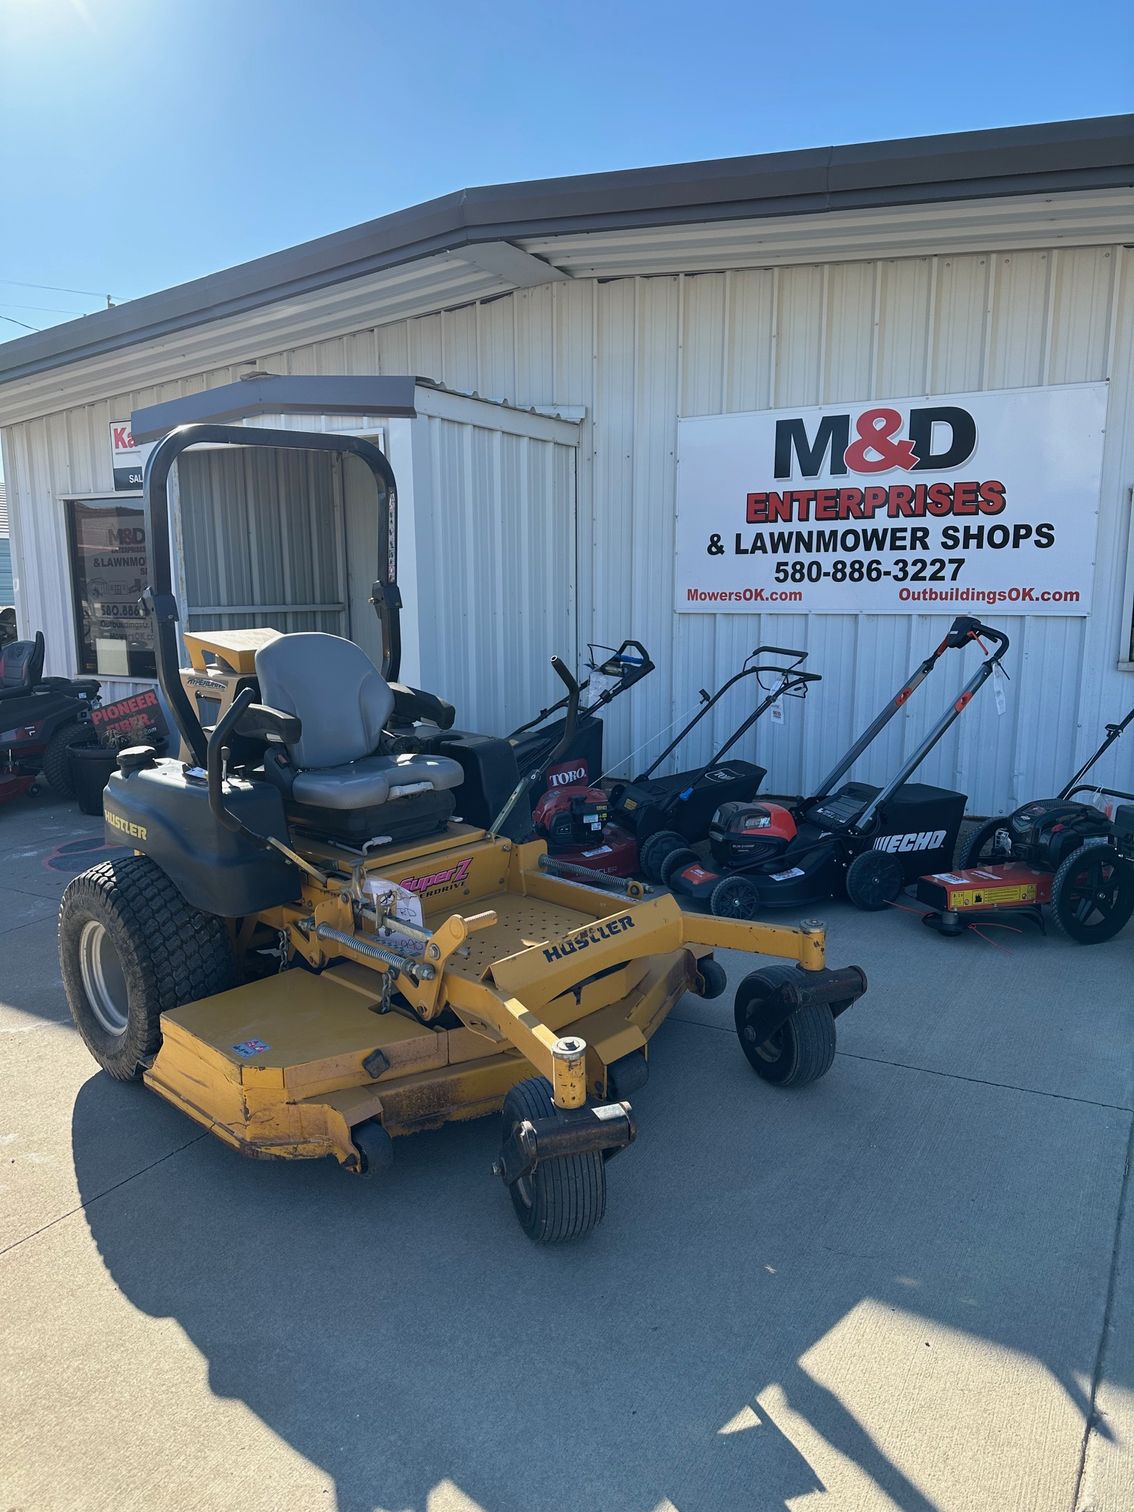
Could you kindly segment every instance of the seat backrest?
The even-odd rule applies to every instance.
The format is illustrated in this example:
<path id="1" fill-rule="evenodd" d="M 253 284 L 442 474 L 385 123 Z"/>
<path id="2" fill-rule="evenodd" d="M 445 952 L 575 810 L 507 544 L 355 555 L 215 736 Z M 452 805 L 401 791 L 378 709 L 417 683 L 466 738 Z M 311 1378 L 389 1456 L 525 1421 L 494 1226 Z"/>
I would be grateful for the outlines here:
<path id="1" fill-rule="evenodd" d="M 38 684 L 42 677 L 45 653 L 44 633 L 38 631 L 33 641 L 15 641 L 8 644 L 0 654 L 0 690 L 18 692 L 29 692 Z"/>
<path id="2" fill-rule="evenodd" d="M 395 704 L 391 690 L 365 652 L 350 640 L 319 632 L 286 634 L 256 651 L 255 662 L 261 703 L 299 717 L 302 727 L 301 739 L 287 748 L 293 765 L 302 770 L 342 765 L 374 752 Z"/>

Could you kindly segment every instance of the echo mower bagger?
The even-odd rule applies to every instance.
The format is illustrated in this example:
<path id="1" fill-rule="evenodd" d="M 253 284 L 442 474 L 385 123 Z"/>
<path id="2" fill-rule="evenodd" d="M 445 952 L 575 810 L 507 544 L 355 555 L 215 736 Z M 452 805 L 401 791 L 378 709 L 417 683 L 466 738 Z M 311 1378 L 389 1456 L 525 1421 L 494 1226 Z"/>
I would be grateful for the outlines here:
<path id="1" fill-rule="evenodd" d="M 941 643 L 914 672 L 830 772 L 813 797 L 724 804 L 716 812 L 709 830 L 711 866 L 675 837 L 660 838 L 644 857 L 646 875 L 667 884 L 676 894 L 706 903 L 716 917 L 750 919 L 762 908 L 803 906 L 842 893 L 863 910 L 885 909 L 923 871 L 928 857 L 941 866 L 951 863 L 966 802 L 964 794 L 908 780 L 999 665 L 1009 643 L 1006 634 L 968 617 L 958 617 Z M 996 644 L 946 712 L 887 784 L 878 787 L 855 781 L 836 786 L 929 675 L 945 652 L 988 638 Z"/>
<path id="2" fill-rule="evenodd" d="M 922 921 L 946 935 L 955 936 L 1006 913 L 1026 918 L 1043 928 L 1043 905 L 1048 905 L 1058 931 L 1079 944 L 1101 943 L 1114 937 L 1134 915 L 1134 794 L 1082 781 L 1134 720 L 1133 708 L 1119 724 L 1107 724 L 1103 742 L 1055 798 L 1032 800 L 1007 817 L 990 818 L 969 834 L 959 850 L 957 868 L 920 877 L 915 891 L 917 900 L 930 906 Z"/>
<path id="3" fill-rule="evenodd" d="M 400 657 L 395 477 L 380 450 L 353 436 L 193 424 L 169 433 L 149 455 L 142 486 L 154 581 L 145 598 L 154 619 L 158 680 L 188 753 L 184 762 L 140 746 L 123 751 L 103 795 L 108 838 L 134 853 L 96 866 L 67 886 L 60 912 L 60 963 L 71 1013 L 93 1057 L 112 1077 L 137 1078 L 228 1144 L 251 1156 L 330 1157 L 358 1177 L 383 1166 L 399 1136 L 504 1109 L 496 1166 L 524 1231 L 537 1242 L 566 1240 L 591 1230 L 606 1210 L 606 1160 L 636 1137 L 629 1095 L 646 1080 L 648 1041 L 685 991 L 716 997 L 726 984 L 713 947 L 779 956 L 791 964 L 758 967 L 739 985 L 734 1008 L 741 1049 L 762 1079 L 788 1087 L 822 1076 L 834 1058 L 835 1021 L 866 989 L 859 967 L 827 968 L 823 925 L 756 925 L 684 914 L 670 894 L 654 896 L 640 883 L 563 876 L 541 840 L 516 843 L 501 832 L 506 811 L 525 798 L 526 781 L 506 740 L 451 738 L 451 755 L 400 748 L 395 713 L 415 724 L 415 692 L 396 683 Z M 207 732 L 178 669 L 177 608 L 171 586 L 168 478 L 177 456 L 195 444 L 303 449 L 349 454 L 369 466 L 377 487 L 382 564 L 373 597 L 382 627 L 382 671 L 354 643 L 321 633 L 218 632 L 211 637 L 217 717 Z M 511 762 L 512 790 L 495 819 L 482 828 L 452 819 L 467 787 L 483 796 L 497 784 L 501 752 Z"/>
<path id="4" fill-rule="evenodd" d="M 12 641 L 0 651 L 0 803 L 37 791 L 37 780 L 41 772 L 52 789 L 66 798 L 74 796 L 69 772 L 68 746 L 95 743 L 97 738 L 90 714 L 98 705 L 99 683 L 93 679 L 44 678 L 43 671 L 45 648 L 43 633 L 38 631 L 32 641 Z"/>

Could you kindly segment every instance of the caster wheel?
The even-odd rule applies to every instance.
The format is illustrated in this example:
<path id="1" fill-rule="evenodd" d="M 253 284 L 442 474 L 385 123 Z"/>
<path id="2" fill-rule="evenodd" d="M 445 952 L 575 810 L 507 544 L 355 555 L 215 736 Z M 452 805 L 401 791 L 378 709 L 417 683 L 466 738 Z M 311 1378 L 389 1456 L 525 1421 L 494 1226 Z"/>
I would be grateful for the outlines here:
<path id="1" fill-rule="evenodd" d="M 1134 911 L 1134 868 L 1111 845 L 1086 845 L 1066 857 L 1056 872 L 1052 883 L 1051 906 L 1053 920 L 1060 932 L 1077 943 L 1092 944 L 1109 940 L 1125 926 Z"/>
<path id="2" fill-rule="evenodd" d="M 656 883 L 661 881 L 661 864 L 672 850 L 685 848 L 686 844 L 684 837 L 677 832 L 661 830 L 654 833 L 643 842 L 639 852 L 640 870 L 647 880 Z"/>
<path id="3" fill-rule="evenodd" d="M 847 869 L 845 876 L 846 894 L 851 903 L 863 911 L 879 911 L 895 901 L 901 893 L 904 879 L 902 865 L 897 857 L 884 852 L 867 850 L 854 857 Z"/>
<path id="4" fill-rule="evenodd" d="M 660 881 L 666 886 L 672 886 L 672 880 L 678 872 L 688 866 L 699 863 L 699 858 L 691 848 L 684 846 L 673 850 L 663 859 L 660 868 Z"/>
<path id="5" fill-rule="evenodd" d="M 755 885 L 744 877 L 732 877 L 723 880 L 717 884 L 710 896 L 709 905 L 712 916 L 740 920 L 750 920 L 754 918 L 759 906 L 759 894 Z"/>
<path id="6" fill-rule="evenodd" d="M 600 1152 L 589 1152 L 541 1161 L 527 1175 L 519 1178 L 508 1188 L 516 1215 L 526 1235 L 536 1243 L 556 1243 L 581 1237 L 591 1231 L 604 1217 L 606 1201 L 606 1167 Z M 556 1113 L 549 1081 L 535 1076 L 520 1082 L 507 1093 L 502 1112 L 502 1140 L 507 1141 L 518 1123 L 553 1117 Z"/>
<path id="7" fill-rule="evenodd" d="M 740 1045 L 753 1070 L 764 1080 L 777 1086 L 800 1087 L 819 1079 L 829 1070 L 833 1062 L 836 1044 L 836 1027 L 831 1008 L 825 1003 L 804 1002 L 793 1010 L 785 1021 L 769 1035 L 761 1033 L 760 1022 L 768 1008 L 798 985 L 798 973 L 794 967 L 774 966 L 752 973 L 741 983 L 734 1001 L 734 1019 Z"/>
<path id="8" fill-rule="evenodd" d="M 362 1155 L 362 1165 L 359 1174 L 365 1178 L 372 1178 L 391 1168 L 394 1160 L 393 1141 L 378 1119 L 374 1119 L 353 1127 L 351 1131 L 352 1139 Z"/>
<path id="9" fill-rule="evenodd" d="M 701 988 L 696 994 L 704 1000 L 712 1000 L 718 998 L 725 992 L 727 985 L 727 975 L 724 968 L 713 957 L 705 957 L 699 961 L 698 966 Z"/>
<path id="10" fill-rule="evenodd" d="M 26 789 L 27 796 L 34 798 L 39 796 L 41 790 L 38 784 L 33 784 Z"/>

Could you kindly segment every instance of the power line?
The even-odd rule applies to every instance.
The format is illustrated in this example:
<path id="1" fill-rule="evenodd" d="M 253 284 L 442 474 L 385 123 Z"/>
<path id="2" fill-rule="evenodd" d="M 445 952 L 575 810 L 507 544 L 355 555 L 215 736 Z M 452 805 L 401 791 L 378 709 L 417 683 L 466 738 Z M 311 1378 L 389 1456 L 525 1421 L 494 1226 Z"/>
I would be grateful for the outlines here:
<path id="1" fill-rule="evenodd" d="M 60 307 L 48 307 L 0 300 L 0 304 L 6 309 L 17 308 L 53 313 L 61 313 L 80 318 L 90 312 L 86 311 L 76 311 Z"/>
<path id="2" fill-rule="evenodd" d="M 0 314 L 0 319 L 8 321 L 17 325 L 29 331 L 38 332 L 43 328 L 38 328 L 25 322 L 18 320 L 13 317 L 7 316 Z"/>
<path id="3" fill-rule="evenodd" d="M 54 292 L 65 292 L 77 295 L 111 299 L 115 299 L 118 297 L 102 291 L 94 291 L 86 289 L 76 289 L 17 280 L 0 278 L 0 284 Z"/>

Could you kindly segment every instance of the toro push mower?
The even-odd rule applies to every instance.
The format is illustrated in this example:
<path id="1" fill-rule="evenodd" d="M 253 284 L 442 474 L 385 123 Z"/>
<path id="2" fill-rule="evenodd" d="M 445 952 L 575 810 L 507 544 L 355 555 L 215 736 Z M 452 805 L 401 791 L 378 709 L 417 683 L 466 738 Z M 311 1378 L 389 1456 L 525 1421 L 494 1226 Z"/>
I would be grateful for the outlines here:
<path id="1" fill-rule="evenodd" d="M 643 850 L 651 837 L 660 834 L 688 841 L 704 838 L 713 815 L 723 802 L 753 799 L 766 773 L 764 768 L 742 759 L 723 759 L 772 706 L 785 696 L 805 696 L 807 685 L 822 679 L 820 674 L 801 670 L 808 653 L 774 646 L 759 646 L 747 657 L 741 668 L 712 694 L 701 688 L 699 708 L 674 739 L 641 774 L 630 781 L 615 779 L 610 786 L 611 810 L 618 824 L 633 832 Z M 702 766 L 667 775 L 657 775 L 658 769 L 684 742 L 734 686 L 753 676 L 765 695 Z M 787 665 L 764 662 L 767 657 L 789 658 Z"/>
<path id="2" fill-rule="evenodd" d="M 1004 913 L 1020 915 L 1043 926 L 1042 905 L 1049 905 L 1055 925 L 1067 938 L 1082 944 L 1102 943 L 1117 934 L 1134 914 L 1134 794 L 1082 781 L 1134 720 L 1133 708 L 1119 724 L 1108 724 L 1103 742 L 1055 798 L 1033 800 L 1008 816 L 989 819 L 968 835 L 960 850 L 956 869 L 920 877 L 916 891 L 917 900 L 931 906 L 923 921 L 946 936 L 954 936 Z M 1079 794 L 1092 794 L 1093 801 L 1076 800 Z"/>
<path id="3" fill-rule="evenodd" d="M 34 794 L 41 771 L 52 789 L 64 797 L 74 796 L 68 761 L 68 746 L 95 743 L 97 738 L 91 719 L 92 710 L 98 706 L 99 683 L 92 679 L 44 678 L 43 669 L 45 650 L 43 633 L 38 631 L 32 641 L 12 641 L 0 653 L 0 804 L 24 794 Z"/>
<path id="4" fill-rule="evenodd" d="M 716 997 L 726 984 L 713 947 L 771 954 L 794 964 L 755 969 L 736 992 L 739 1044 L 761 1078 L 796 1086 L 825 1074 L 834 1058 L 835 1019 L 866 990 L 861 969 L 826 967 L 824 927 L 755 925 L 684 914 L 671 895 L 649 896 L 641 883 L 586 884 L 560 873 L 542 841 L 515 843 L 500 832 L 505 813 L 526 791 L 506 740 L 458 745 L 462 758 L 398 749 L 389 729 L 400 695 L 405 718 L 414 690 L 394 691 L 400 652 L 395 477 L 380 450 L 354 436 L 194 424 L 169 433 L 149 455 L 142 488 L 155 582 L 145 596 L 154 618 L 158 679 L 189 755 L 184 762 L 139 746 L 124 751 L 103 795 L 108 837 L 134 853 L 95 867 L 68 885 L 60 911 L 60 963 L 71 1013 L 93 1057 L 113 1077 L 137 1078 L 231 1146 L 252 1156 L 330 1157 L 358 1177 L 388 1162 L 396 1137 L 504 1109 L 496 1167 L 526 1234 L 543 1243 L 576 1237 L 599 1223 L 606 1205 L 606 1160 L 636 1136 L 629 1096 L 646 1078 L 648 1041 L 685 991 Z M 168 476 L 177 456 L 195 444 L 303 449 L 349 454 L 368 466 L 377 486 L 382 573 L 374 595 L 384 634 L 381 673 L 356 644 L 321 633 L 266 635 L 250 650 L 246 631 L 216 632 L 208 640 L 233 671 L 216 680 L 219 716 L 207 735 L 178 671 L 177 608 L 171 586 Z M 486 828 L 453 822 L 454 793 L 503 751 L 511 762 L 512 795 Z"/>
<path id="5" fill-rule="evenodd" d="M 520 772 L 538 772 L 529 795 L 532 808 L 548 790 L 569 785 L 587 784 L 598 779 L 603 770 L 603 726 L 598 713 L 652 672 L 655 665 L 641 642 L 625 639 L 618 648 L 588 644 L 587 676 L 579 687 L 572 728 L 568 731 L 570 692 L 507 736 Z M 554 763 L 548 760 L 553 750 L 559 750 Z"/>
<path id="6" fill-rule="evenodd" d="M 945 638 L 907 680 L 809 798 L 723 804 L 715 814 L 709 833 L 713 864 L 707 865 L 675 836 L 659 837 L 644 858 L 646 874 L 665 883 L 680 895 L 704 902 L 718 917 L 751 918 L 762 908 L 805 906 L 843 891 L 854 905 L 867 911 L 885 908 L 923 871 L 927 857 L 942 865 L 951 862 L 966 801 L 964 794 L 908 780 L 999 665 L 1009 643 L 1006 634 L 969 617 L 958 617 Z M 985 638 L 995 643 L 965 687 L 892 779 L 883 788 L 852 781 L 836 786 L 928 676 L 948 649 L 960 649 Z"/>

